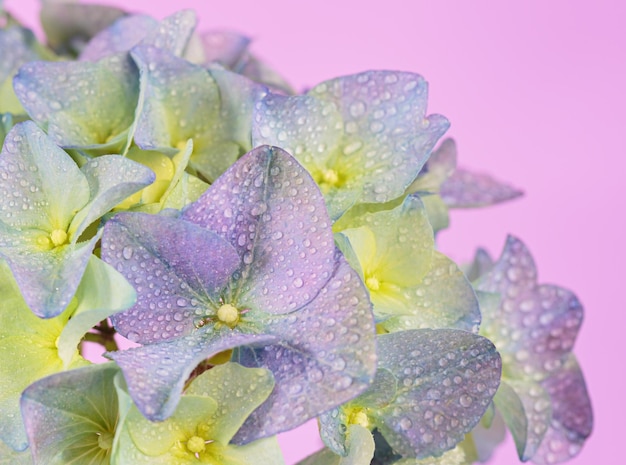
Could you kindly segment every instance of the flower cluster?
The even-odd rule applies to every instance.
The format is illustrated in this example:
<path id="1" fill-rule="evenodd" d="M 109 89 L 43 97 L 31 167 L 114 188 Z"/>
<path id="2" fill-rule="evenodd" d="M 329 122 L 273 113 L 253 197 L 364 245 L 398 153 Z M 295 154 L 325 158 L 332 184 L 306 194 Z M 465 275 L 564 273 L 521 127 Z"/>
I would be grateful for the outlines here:
<path id="1" fill-rule="evenodd" d="M 324 449 L 300 462 L 304 465 L 467 464 L 487 460 L 509 427 L 521 458 L 540 464 L 567 460 L 578 452 L 591 430 L 592 413 L 582 374 L 571 351 L 582 319 L 582 307 L 571 291 L 538 283 L 533 259 L 521 241 L 511 236 L 497 262 L 480 250 L 473 263 L 462 269 L 435 248 L 435 233 L 448 226 L 448 209 L 490 205 L 520 196 L 521 192 L 490 177 L 456 168 L 456 144 L 449 138 L 438 143 L 449 126 L 443 115 L 426 115 L 427 84 L 421 76 L 407 72 L 371 71 L 323 82 L 301 95 L 249 51 L 247 38 L 228 32 L 197 33 L 195 13 L 183 10 L 161 21 L 109 7 L 45 1 L 41 13 L 46 45 L 0 7 L 0 359 L 0 462 L 16 464 L 279 464 L 284 461 L 274 436 L 317 417 Z M 110 362 L 95 365 L 81 355 L 84 341 L 101 343 Z M 119 351 L 118 340 L 132 341 Z"/>

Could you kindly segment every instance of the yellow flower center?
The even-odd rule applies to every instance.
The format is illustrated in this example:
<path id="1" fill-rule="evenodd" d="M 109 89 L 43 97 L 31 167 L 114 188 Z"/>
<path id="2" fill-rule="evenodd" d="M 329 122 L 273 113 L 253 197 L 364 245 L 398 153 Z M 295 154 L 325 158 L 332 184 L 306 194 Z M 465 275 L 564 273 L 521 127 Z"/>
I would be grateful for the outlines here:
<path id="1" fill-rule="evenodd" d="M 237 308 L 229 304 L 224 304 L 218 309 L 217 313 L 217 317 L 219 321 L 231 327 L 235 326 L 239 320 L 239 312 Z"/>
<path id="2" fill-rule="evenodd" d="M 369 290 L 374 291 L 378 291 L 380 288 L 380 282 L 375 276 L 371 276 L 366 278 L 365 283 Z"/>
<path id="3" fill-rule="evenodd" d="M 187 449 L 194 454 L 198 454 L 205 451 L 206 445 L 204 439 L 198 436 L 192 436 L 187 442 Z"/>
<path id="4" fill-rule="evenodd" d="M 106 432 L 101 432 L 98 436 L 98 445 L 101 449 L 106 450 L 108 450 L 112 448 L 113 439 L 113 435 L 109 432 L 105 431 Z"/>
<path id="5" fill-rule="evenodd" d="M 335 170 L 331 169 L 326 169 L 322 174 L 322 182 L 333 186 L 337 184 L 339 181 L 339 175 Z"/>
<path id="6" fill-rule="evenodd" d="M 368 429 L 370 424 L 367 414 L 361 409 L 354 409 L 348 416 L 348 424 L 354 424 L 359 425 Z"/>
<path id="7" fill-rule="evenodd" d="M 56 229 L 51 232 L 50 237 L 52 244 L 56 247 L 66 244 L 68 241 L 68 237 L 67 232 L 61 229 Z"/>

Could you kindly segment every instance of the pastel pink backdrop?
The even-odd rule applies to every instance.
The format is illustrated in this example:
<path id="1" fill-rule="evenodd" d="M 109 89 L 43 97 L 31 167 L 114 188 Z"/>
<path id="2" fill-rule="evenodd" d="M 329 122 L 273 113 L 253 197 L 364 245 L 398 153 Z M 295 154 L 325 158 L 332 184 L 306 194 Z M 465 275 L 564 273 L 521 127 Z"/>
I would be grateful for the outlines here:
<path id="1" fill-rule="evenodd" d="M 497 256 L 508 232 L 525 240 L 538 263 L 540 280 L 574 289 L 586 308 L 586 319 L 575 348 L 584 370 L 594 406 L 595 430 L 584 449 L 571 465 L 619 464 L 624 438 L 626 382 L 624 364 L 626 323 L 624 297 L 624 189 L 626 110 L 626 27 L 626 5 L 619 0 L 494 2 L 483 0 L 468 2 L 400 0 L 371 1 L 319 0 L 305 3 L 285 0 L 207 2 L 190 0 L 168 2 L 112 0 L 108 3 L 162 17 L 183 7 L 197 9 L 201 29 L 231 28 L 253 37 L 253 50 L 280 71 L 297 88 L 307 87 L 336 76 L 372 69 L 393 69 L 420 72 L 430 83 L 430 112 L 445 114 L 453 123 L 448 135 L 457 139 L 461 165 L 494 174 L 527 191 L 523 199 L 489 209 L 453 212 L 451 229 L 440 236 L 440 248 L 459 261 L 469 259 L 476 245 L 484 245 Z M 320 446 L 314 422 L 280 438 L 288 465 Z M 36 24 L 37 0 L 5 0 L 6 7 L 28 24 Z M 518 463 L 510 438 L 490 463 L 501 465 Z"/>

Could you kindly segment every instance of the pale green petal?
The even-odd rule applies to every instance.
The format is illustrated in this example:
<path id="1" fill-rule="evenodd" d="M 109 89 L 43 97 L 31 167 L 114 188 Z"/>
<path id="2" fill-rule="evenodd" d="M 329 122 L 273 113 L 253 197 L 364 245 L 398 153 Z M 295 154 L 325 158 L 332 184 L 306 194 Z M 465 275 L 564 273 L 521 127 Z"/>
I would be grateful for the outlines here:
<path id="1" fill-rule="evenodd" d="M 466 452 L 460 444 L 453 449 L 449 450 L 439 457 L 430 457 L 422 459 L 411 459 L 413 458 L 402 459 L 394 463 L 394 465 L 470 465 L 474 462 L 470 456 Z"/>
<path id="2" fill-rule="evenodd" d="M 59 356 L 67 368 L 75 356 L 76 348 L 85 333 L 99 322 L 122 310 L 129 308 L 135 303 L 136 293 L 134 289 L 119 272 L 92 254 L 75 296 L 77 305 L 72 317 L 63 330 L 58 341 Z"/>
<path id="3" fill-rule="evenodd" d="M 24 65 L 14 79 L 15 91 L 22 104 L 32 118 L 41 126 L 47 129 L 49 136 L 59 145 L 66 148 L 92 149 L 99 153 L 120 153 L 126 145 L 130 126 L 134 119 L 139 93 L 139 73 L 132 61 L 125 56 L 110 56 L 97 63 L 85 62 L 32 62 Z"/>
<path id="4" fill-rule="evenodd" d="M 484 462 L 488 461 L 498 446 L 505 440 L 506 434 L 506 425 L 500 413 L 495 411 L 491 422 L 488 426 L 481 420 L 472 431 L 469 436 L 473 444 L 473 448 L 480 462 Z"/>
<path id="5" fill-rule="evenodd" d="M 61 149 L 40 129 L 32 121 L 26 121 L 15 126 L 7 135 L 0 159 L 0 176 L 2 180 L 0 187 L 0 204 L 4 213 L 2 220 L 6 224 L 19 229 L 34 228 L 50 232 L 57 228 L 66 231 L 75 213 L 85 206 L 89 200 L 89 186 L 85 177 L 71 157 Z"/>
<path id="6" fill-rule="evenodd" d="M 31 453 L 29 449 L 20 452 L 14 450 L 5 443 L 0 440 L 0 465 L 32 465 L 32 458 Z"/>
<path id="7" fill-rule="evenodd" d="M 520 460 L 525 461 L 531 458 L 537 451 L 551 421 L 552 411 L 550 397 L 546 390 L 538 383 L 530 381 L 523 381 L 503 380 L 494 399 L 494 403 L 501 414 L 514 439 Z"/>
<path id="8" fill-rule="evenodd" d="M 80 168 L 89 185 L 90 193 L 89 203 L 75 216 L 68 231 L 74 242 L 90 224 L 98 219 L 130 195 L 154 182 L 155 174 L 147 167 L 121 156 L 115 155 L 107 155 L 89 161 Z"/>
<path id="9" fill-rule="evenodd" d="M 230 362 L 223 365 L 219 365 L 195 379 L 187 390 L 185 395 L 193 395 L 209 397 L 217 402 L 219 408 L 204 420 L 210 423 L 213 429 L 212 438 L 226 445 L 237 431 L 251 412 L 267 399 L 274 387 L 274 381 L 271 371 L 260 368 L 246 368 L 236 363 Z"/>
<path id="10" fill-rule="evenodd" d="M 361 270 L 361 275 L 363 278 L 363 270 L 371 269 L 376 255 L 376 238 L 373 231 L 367 227 L 359 227 L 361 228 L 345 229 L 334 236 L 340 238 L 338 242 L 339 247 L 344 246 L 342 251 L 353 268 L 357 270 Z M 354 264 L 349 260 L 350 256 L 358 259 Z"/>
<path id="11" fill-rule="evenodd" d="M 0 439 L 6 442 L 16 449 L 23 450 L 27 444 L 19 408 L 19 401 L 22 391 L 34 381 L 50 374 L 63 370 L 63 363 L 58 353 L 56 342 L 74 309 L 70 308 L 57 317 L 45 320 L 35 316 L 26 305 L 8 268 L 4 263 L 0 263 L 0 327 L 0 401 Z M 75 350 L 72 362 L 73 367 L 86 363 Z"/>
<path id="12" fill-rule="evenodd" d="M 108 462 L 118 417 L 118 401 L 113 381 L 119 369 L 112 363 L 92 365 L 75 370 L 56 374 L 38 381 L 27 388 L 22 395 L 21 406 L 27 432 L 35 463 L 51 465 L 90 464 L 104 464 Z"/>
<path id="13" fill-rule="evenodd" d="M 138 46 L 133 49 L 131 54 L 141 73 L 141 85 L 145 98 L 135 134 L 135 141 L 141 148 L 149 150 L 161 150 L 174 149 L 174 153 L 178 151 L 177 145 L 193 137 L 203 137 L 218 124 L 220 95 L 216 83 L 205 69 L 187 62 L 164 50 L 148 46 Z M 197 112 L 202 112 L 202 118 L 197 118 Z M 201 145 L 196 141 L 196 146 Z"/>
<path id="14" fill-rule="evenodd" d="M 141 415 L 138 409 L 132 408 L 127 417 L 125 423 L 134 444 L 144 455 L 157 456 L 171 453 L 171 449 L 175 447 L 177 443 L 197 434 L 196 429 L 198 425 L 206 424 L 219 407 L 216 401 L 208 397 L 185 395 L 181 399 L 174 414 L 168 419 L 162 422 L 151 422 Z"/>
<path id="15" fill-rule="evenodd" d="M 208 184 L 194 176 L 187 173 L 183 173 L 181 178 L 179 181 L 169 193 L 163 205 L 163 209 L 170 208 L 180 210 L 191 203 L 196 201 L 206 190 L 209 186 Z"/>
<path id="16" fill-rule="evenodd" d="M 262 369 L 248 369 L 233 363 L 214 367 L 194 380 L 172 416 L 163 422 L 150 422 L 144 418 L 134 405 L 126 417 L 122 429 L 118 434 L 118 446 L 112 464 L 190 464 L 201 463 L 217 463 L 225 465 L 240 465 L 251 464 L 278 465 L 283 463 L 282 455 L 275 438 L 260 440 L 244 446 L 228 445 L 229 440 L 252 410 L 265 400 L 273 388 L 271 373 Z M 194 453 L 188 442 L 194 437 L 205 441 L 205 449 Z"/>
<path id="17" fill-rule="evenodd" d="M 89 39 L 119 18 L 127 13 L 115 7 L 103 5 L 82 4 L 77 2 L 53 1 L 43 1 L 40 15 L 42 26 L 49 44 L 58 51 L 65 54 L 77 54 Z"/>
<path id="18" fill-rule="evenodd" d="M 420 193 L 419 196 L 423 203 L 430 223 L 435 234 L 442 230 L 448 228 L 450 219 L 449 218 L 449 210 L 447 205 L 443 201 L 439 195 L 435 194 L 428 194 Z"/>
<path id="19" fill-rule="evenodd" d="M 406 308 L 403 314 L 391 316 L 380 324 L 383 328 L 389 332 L 423 328 L 455 328 L 476 332 L 481 319 L 477 297 L 471 285 L 456 264 L 446 256 L 438 252 L 433 252 L 431 268 L 418 285 L 404 290 Z"/>
<path id="20" fill-rule="evenodd" d="M 418 284 L 430 268 L 432 251 L 434 250 L 434 238 L 432 230 L 422 203 L 418 197 L 411 196 L 406 198 L 401 205 L 390 210 L 364 211 L 358 216 L 354 215 L 341 226 L 353 228 L 367 226 L 373 232 L 376 242 L 376 253 L 374 258 L 368 261 L 368 265 L 364 270 L 365 275 L 375 274 L 379 281 L 389 282 L 402 287 L 406 287 Z"/>
<path id="21" fill-rule="evenodd" d="M 347 433 L 347 443 L 348 455 L 344 456 L 337 455 L 329 449 L 323 449 L 299 462 L 297 465 L 369 465 L 374 455 L 375 444 L 371 433 L 368 429 L 361 426 L 352 424 L 348 426 Z"/>

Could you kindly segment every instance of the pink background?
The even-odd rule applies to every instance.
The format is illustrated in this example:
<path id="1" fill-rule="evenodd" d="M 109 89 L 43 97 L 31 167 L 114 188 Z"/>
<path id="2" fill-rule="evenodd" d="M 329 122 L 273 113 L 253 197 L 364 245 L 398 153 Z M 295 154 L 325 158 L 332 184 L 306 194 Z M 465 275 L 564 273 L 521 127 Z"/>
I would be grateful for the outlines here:
<path id="1" fill-rule="evenodd" d="M 197 9 L 202 28 L 229 28 L 244 32 L 254 39 L 253 50 L 268 61 L 299 89 L 329 78 L 370 69 L 397 69 L 421 73 L 430 83 L 430 111 L 446 115 L 453 122 L 449 134 L 457 139 L 461 165 L 492 173 L 526 190 L 526 197 L 509 204 L 478 211 L 454 212 L 451 229 L 440 237 L 441 248 L 457 260 L 469 259 L 476 244 L 485 246 L 498 255 L 508 232 L 524 239 L 536 258 L 542 282 L 553 283 L 575 290 L 586 309 L 586 319 L 575 349 L 584 370 L 595 410 L 595 432 L 572 465 L 619 464 L 626 430 L 624 343 L 625 312 L 624 279 L 624 187 L 626 112 L 626 7 L 618 0 L 571 1 L 551 0 L 497 3 L 492 1 L 318 0 L 306 3 L 284 0 L 207 2 L 188 0 L 159 3 L 138 0 L 108 2 L 161 17 L 183 7 Z M 318 447 L 314 423 L 302 430 L 282 437 L 287 464 Z M 29 24 L 35 23 L 37 0 L 5 0 L 6 6 Z M 490 463 L 517 464 L 510 439 Z"/>

